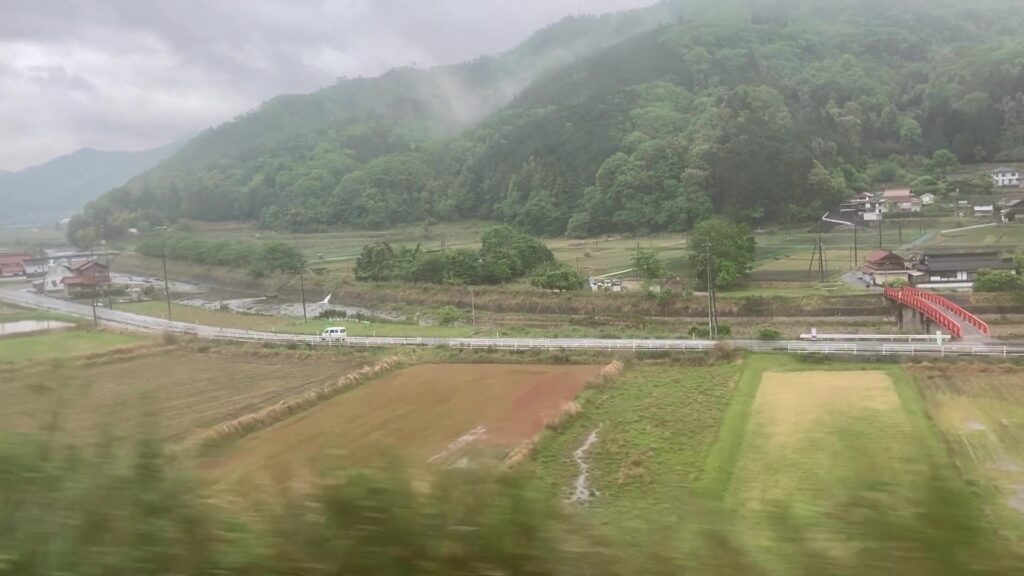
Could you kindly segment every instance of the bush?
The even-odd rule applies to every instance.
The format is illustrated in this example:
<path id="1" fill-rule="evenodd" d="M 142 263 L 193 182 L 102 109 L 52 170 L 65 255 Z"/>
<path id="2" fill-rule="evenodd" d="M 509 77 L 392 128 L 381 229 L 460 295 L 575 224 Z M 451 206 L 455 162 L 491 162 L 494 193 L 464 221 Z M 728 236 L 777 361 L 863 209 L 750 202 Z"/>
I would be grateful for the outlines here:
<path id="1" fill-rule="evenodd" d="M 704 325 L 695 325 L 690 328 L 689 333 L 691 337 L 701 338 L 706 339 L 710 337 L 709 327 Z M 726 325 L 718 325 L 718 337 L 726 337 L 731 336 L 731 327 Z"/>
<path id="2" fill-rule="evenodd" d="M 531 285 L 548 290 L 567 291 L 572 291 L 581 290 L 585 285 L 584 279 L 578 275 L 574 267 L 564 263 L 553 263 L 543 268 L 535 275 L 531 279 Z"/>
<path id="3" fill-rule="evenodd" d="M 766 327 L 760 329 L 757 334 L 758 340 L 765 341 L 778 341 L 782 339 L 782 334 L 778 331 L 771 328 Z"/>
<path id="4" fill-rule="evenodd" d="M 1024 291 L 1024 278 L 1010 271 L 1001 271 L 983 270 L 978 272 L 974 281 L 974 290 L 980 292 L 1017 292 Z"/>
<path id="5" fill-rule="evenodd" d="M 435 316 L 439 325 L 444 326 L 448 326 L 453 325 L 459 321 L 462 317 L 462 312 L 451 305 L 440 308 L 437 312 Z"/>

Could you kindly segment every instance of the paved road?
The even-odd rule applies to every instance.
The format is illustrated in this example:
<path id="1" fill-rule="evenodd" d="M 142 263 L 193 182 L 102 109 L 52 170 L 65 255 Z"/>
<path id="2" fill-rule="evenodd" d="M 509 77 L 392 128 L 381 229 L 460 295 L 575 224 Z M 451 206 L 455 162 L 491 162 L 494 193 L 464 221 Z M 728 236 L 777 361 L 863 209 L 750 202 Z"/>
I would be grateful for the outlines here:
<path id="1" fill-rule="evenodd" d="M 463 338 L 391 338 L 349 337 L 344 344 L 324 342 L 314 335 L 268 333 L 175 322 L 120 311 L 96 308 L 96 316 L 101 323 L 138 331 L 163 332 L 192 335 L 205 339 L 251 342 L 296 343 L 323 346 L 372 347 L 389 347 L 408 346 L 524 350 L 535 349 L 558 350 L 606 350 L 610 351 L 663 350 L 700 351 L 715 348 L 719 342 L 707 340 L 655 339 Z M 963 355 L 1004 357 L 1024 356 L 1024 343 L 1011 343 L 996 345 L 982 345 L 971 343 L 944 344 L 928 343 L 897 343 L 874 341 L 844 342 L 819 342 L 797 341 L 766 342 L 750 340 L 729 340 L 727 346 L 754 351 L 775 351 L 805 354 L 932 356 Z M 28 290 L 0 289 L 0 300 L 18 306 L 59 312 L 70 316 L 93 319 L 92 306 L 43 296 Z"/>

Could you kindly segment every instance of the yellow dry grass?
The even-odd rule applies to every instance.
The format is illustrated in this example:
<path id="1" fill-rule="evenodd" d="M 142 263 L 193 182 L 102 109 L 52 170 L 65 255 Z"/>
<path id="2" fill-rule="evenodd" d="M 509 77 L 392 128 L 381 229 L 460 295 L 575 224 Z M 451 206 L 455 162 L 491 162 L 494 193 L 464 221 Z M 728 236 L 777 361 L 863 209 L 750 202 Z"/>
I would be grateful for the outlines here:
<path id="1" fill-rule="evenodd" d="M 761 430 L 775 441 L 785 443 L 799 437 L 824 418 L 857 412 L 866 409 L 899 409 L 900 401 L 887 374 L 883 372 L 861 371 L 845 372 L 825 371 L 787 373 L 769 372 L 763 375 L 754 408 L 754 417 L 762 426 Z"/>

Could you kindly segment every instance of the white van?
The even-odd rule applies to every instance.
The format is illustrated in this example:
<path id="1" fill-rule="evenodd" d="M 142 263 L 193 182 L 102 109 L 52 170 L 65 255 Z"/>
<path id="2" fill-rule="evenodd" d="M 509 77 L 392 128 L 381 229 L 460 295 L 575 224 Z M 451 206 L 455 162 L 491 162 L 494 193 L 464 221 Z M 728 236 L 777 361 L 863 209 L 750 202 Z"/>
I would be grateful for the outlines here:
<path id="1" fill-rule="evenodd" d="M 321 333 L 321 341 L 344 341 L 347 337 L 347 331 L 345 327 L 328 327 Z"/>

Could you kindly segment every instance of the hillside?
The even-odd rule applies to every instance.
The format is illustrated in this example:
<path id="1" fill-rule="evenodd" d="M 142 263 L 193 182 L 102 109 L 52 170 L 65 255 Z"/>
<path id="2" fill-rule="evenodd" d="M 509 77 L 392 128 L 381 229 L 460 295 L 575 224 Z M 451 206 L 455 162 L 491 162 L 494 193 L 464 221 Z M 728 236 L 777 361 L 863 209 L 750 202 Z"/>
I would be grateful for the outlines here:
<path id="1" fill-rule="evenodd" d="M 180 142 L 149 150 L 135 152 L 103 151 L 86 148 L 39 165 L 16 172 L 0 172 L 0 196 L 5 208 L 0 214 L 0 224 L 32 224 L 49 223 L 56 219 L 71 216 L 85 205 L 113 187 L 122 185 L 135 176 L 153 167 L 168 157 L 181 146 Z"/>
<path id="2" fill-rule="evenodd" d="M 538 234 L 583 236 L 602 233 L 682 230 L 715 212 L 757 224 L 814 219 L 846 194 L 882 183 L 905 183 L 923 191 L 946 192 L 945 174 L 960 163 L 1024 160 L 1024 43 L 1018 37 L 1024 13 L 992 0 L 961 6 L 956 2 L 823 0 L 741 1 L 713 3 L 679 2 L 659 5 L 657 10 L 562 22 L 505 55 L 432 71 L 396 70 L 377 79 L 348 80 L 310 96 L 278 98 L 253 113 L 203 135 L 169 161 L 90 207 L 74 227 L 116 237 L 111 220 L 153 222 L 179 217 L 259 220 L 267 227 L 305 232 L 344 225 L 383 229 L 406 222 L 483 217 L 510 222 Z M 586 47 L 586 57 L 554 58 L 564 46 Z M 490 115 L 485 112 L 509 96 L 511 101 Z M 536 78 L 518 90 L 517 79 Z"/>

